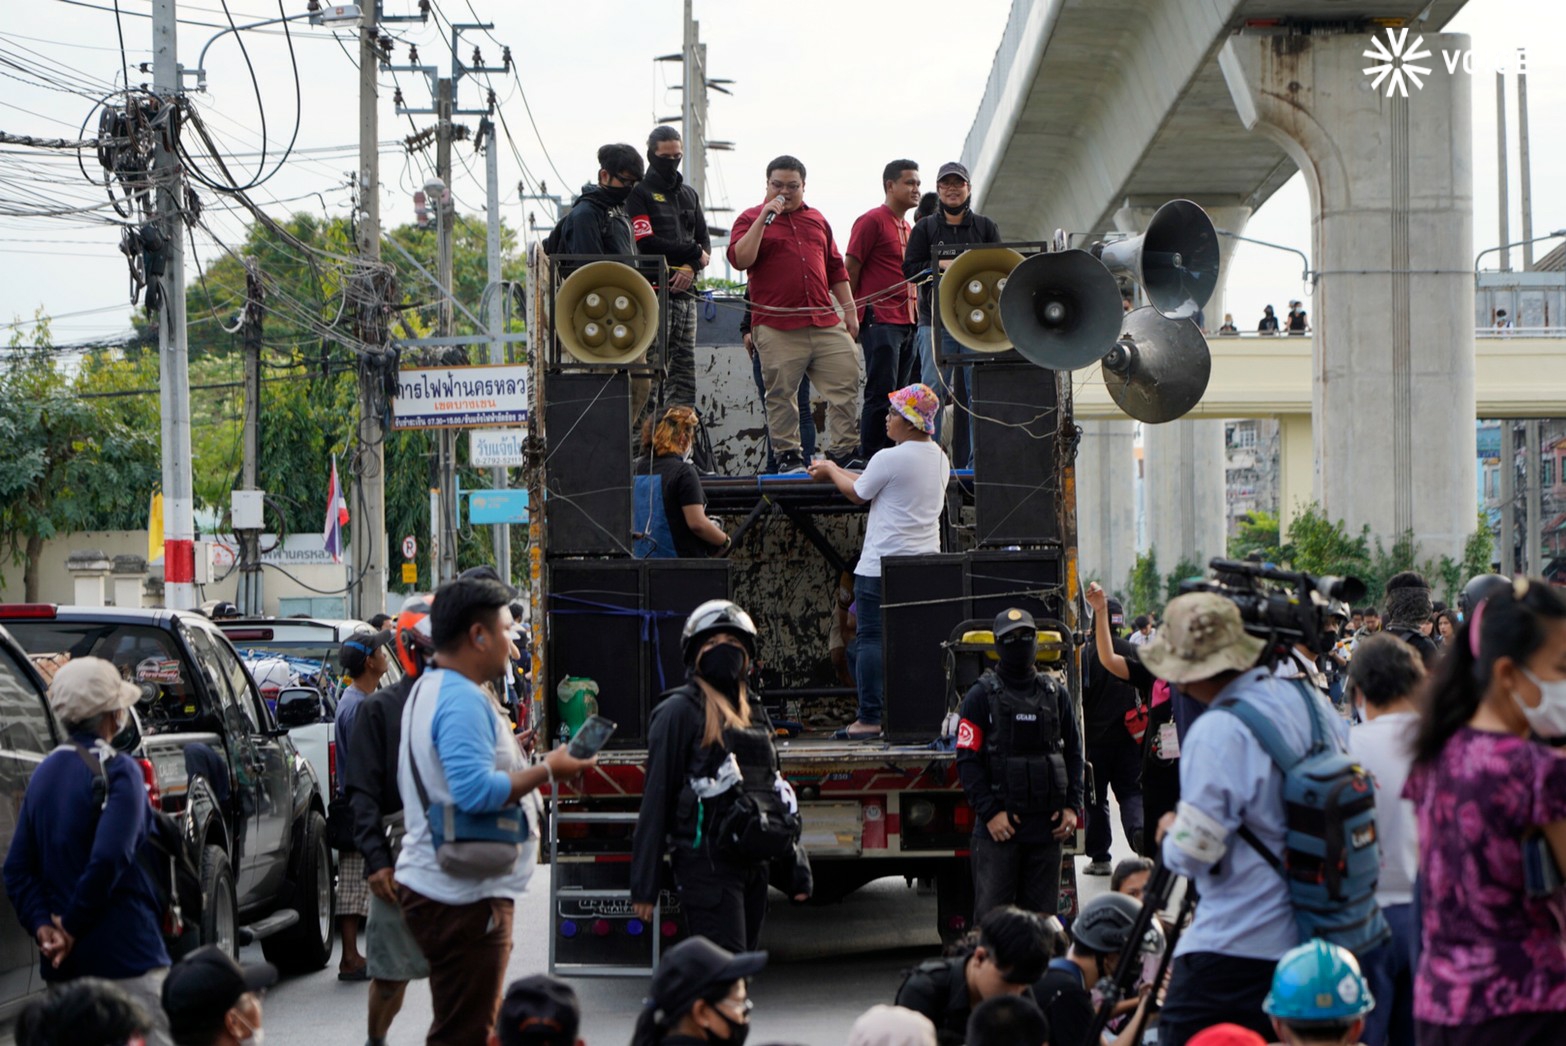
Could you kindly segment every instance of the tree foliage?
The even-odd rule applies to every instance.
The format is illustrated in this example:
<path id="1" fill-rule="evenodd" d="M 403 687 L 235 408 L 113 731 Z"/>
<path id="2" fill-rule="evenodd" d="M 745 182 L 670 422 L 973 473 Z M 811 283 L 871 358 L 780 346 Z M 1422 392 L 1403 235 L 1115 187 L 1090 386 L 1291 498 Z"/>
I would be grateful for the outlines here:
<path id="1" fill-rule="evenodd" d="M 1147 552 L 1138 554 L 1128 577 L 1126 588 L 1127 592 L 1126 609 L 1128 618 L 1143 614 L 1151 614 L 1161 607 L 1164 600 L 1164 582 L 1158 570 L 1155 549 L 1150 548 Z"/>
<path id="2" fill-rule="evenodd" d="M 1263 511 L 1253 511 L 1239 519 L 1235 534 L 1228 541 L 1227 555 L 1232 559 L 1244 559 L 1253 553 L 1258 554 L 1266 561 L 1275 562 L 1281 557 L 1280 524 L 1277 514 Z"/>
<path id="3" fill-rule="evenodd" d="M 14 334 L 0 370 L 0 538 L 12 563 L 24 565 L 26 599 L 38 599 L 37 569 L 44 542 L 60 533 L 91 529 L 128 528 L 144 524 L 147 498 L 160 473 L 158 413 L 128 398 L 82 394 L 113 392 L 140 378 L 136 371 L 94 354 L 75 359 L 63 357 L 52 345 L 48 322 L 40 316 L 30 340 Z"/>

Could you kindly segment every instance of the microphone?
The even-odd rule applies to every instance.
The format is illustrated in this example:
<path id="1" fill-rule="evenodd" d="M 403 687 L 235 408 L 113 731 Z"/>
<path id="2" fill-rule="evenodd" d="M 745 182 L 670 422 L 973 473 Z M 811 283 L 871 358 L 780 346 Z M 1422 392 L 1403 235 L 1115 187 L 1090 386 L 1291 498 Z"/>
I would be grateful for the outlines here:
<path id="1" fill-rule="evenodd" d="M 764 227 L 769 226 L 773 223 L 779 212 L 773 211 L 769 211 L 763 220 Z"/>

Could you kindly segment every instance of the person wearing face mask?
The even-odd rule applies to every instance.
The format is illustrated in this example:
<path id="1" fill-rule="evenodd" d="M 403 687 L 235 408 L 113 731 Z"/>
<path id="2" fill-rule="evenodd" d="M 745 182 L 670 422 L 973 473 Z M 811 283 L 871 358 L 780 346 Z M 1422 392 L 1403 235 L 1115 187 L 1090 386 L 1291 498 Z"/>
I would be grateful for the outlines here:
<path id="1" fill-rule="evenodd" d="M 670 407 L 653 432 L 652 456 L 645 475 L 635 476 L 635 529 L 639 535 L 635 549 L 640 558 L 694 558 L 719 554 L 731 547 L 731 538 L 705 512 L 706 498 L 697 472 L 690 460 L 698 419 L 694 409 L 684 406 Z"/>
<path id="2" fill-rule="evenodd" d="M 138 686 L 124 680 L 111 662 L 97 657 L 77 657 L 57 669 L 48 689 L 48 703 L 69 737 L 39 764 L 28 783 L 3 872 L 5 890 L 21 924 L 38 943 L 43 980 L 52 984 L 89 976 L 111 981 L 142 1005 L 155 1020 L 153 1042 L 168 1043 L 167 1026 L 161 1015 L 160 990 L 170 962 L 161 931 L 163 910 L 153 883 L 137 858 L 148 840 L 151 811 L 140 767 L 108 744 L 127 724 L 131 707 L 141 695 Z"/>
<path id="3" fill-rule="evenodd" d="M 1099 895 L 1084 905 L 1071 926 L 1072 944 L 1066 957 L 1053 959 L 1033 990 L 1033 996 L 1049 1021 L 1053 1042 L 1086 1046 L 1096 1010 L 1092 993 L 1097 983 L 1118 973 L 1120 958 L 1143 908 L 1139 901 L 1124 894 L 1112 892 Z M 1105 1031 L 1102 1042 L 1119 1046 L 1129 1046 L 1138 1039 L 1145 1018 L 1137 1013 L 1116 1036 Z M 1153 925 L 1142 942 L 1139 955 L 1159 955 L 1163 946 L 1162 933 Z M 1145 996 L 1139 1005 L 1145 1007 L 1150 996 Z"/>
<path id="4" fill-rule="evenodd" d="M 621 143 L 603 145 L 597 153 L 599 168 L 596 184 L 586 184 L 572 208 L 546 241 L 545 248 L 550 254 L 581 255 L 633 255 L 637 253 L 636 241 L 626 205 L 632 190 L 644 177 L 643 159 L 631 145 Z"/>
<path id="5" fill-rule="evenodd" d="M 1083 752 L 1076 711 L 1068 689 L 1052 676 L 1036 671 L 1038 644 L 1034 620 L 1026 610 L 1011 607 L 997 615 L 993 627 L 998 664 L 984 672 L 961 702 L 956 758 L 960 780 L 975 815 L 972 854 L 976 917 L 1010 903 L 1035 911 L 1054 914 L 1058 908 L 1062 844 L 1077 828 L 1083 803 Z"/>
<path id="6" fill-rule="evenodd" d="M 809 863 L 799 842 L 798 804 L 779 772 L 772 725 L 764 707 L 746 685 L 757 650 L 755 625 L 744 610 L 728 600 L 709 600 L 694 609 L 682 630 L 682 649 L 688 673 L 687 683 L 662 694 L 650 717 L 644 794 L 633 838 L 630 891 L 636 917 L 648 922 L 662 886 L 663 858 L 667 852 L 690 932 L 736 952 L 755 947 L 766 910 L 769 865 L 776 860 L 793 900 L 804 902 L 811 892 Z"/>
<path id="7" fill-rule="evenodd" d="M 978 928 L 965 937 L 952 954 L 922 962 L 907 974 L 895 997 L 896 1005 L 924 1015 L 935 1025 L 939 1046 L 959 1046 L 964 1042 L 973 1010 L 987 1000 L 1003 996 L 1023 996 L 1041 975 L 1064 934 L 1058 918 L 1008 905 L 993 909 L 978 920 Z"/>
<path id="8" fill-rule="evenodd" d="M 744 1046 L 750 1030 L 750 1014 L 753 1004 L 748 995 L 748 980 L 766 967 L 767 952 L 743 951 L 736 954 L 702 936 L 693 935 L 664 954 L 652 978 L 649 993 L 638 1015 L 630 1046 L 703 1046 L 714 1043 Z"/>
<path id="9" fill-rule="evenodd" d="M 1566 600 L 1544 580 L 1520 578 L 1507 589 L 1478 603 L 1457 633 L 1430 680 L 1413 745 L 1413 765 L 1402 795 L 1414 803 L 1418 823 L 1422 946 L 1414 981 L 1414 1011 L 1418 1042 L 1438 1045 L 1488 1043 L 1528 1046 L 1558 1043 L 1566 1016 L 1566 917 L 1559 880 L 1548 873 L 1566 867 L 1566 760 L 1542 741 L 1566 735 Z"/>
<path id="10" fill-rule="evenodd" d="M 701 202 L 695 189 L 684 181 L 679 170 L 684 153 L 678 129 L 664 125 L 654 128 L 647 139 L 647 175 L 632 188 L 626 203 L 636 244 L 642 255 L 663 255 L 669 268 L 669 317 L 663 401 L 666 405 L 693 407 L 695 403 L 694 351 L 697 327 L 697 298 L 693 286 L 711 259 L 711 239 Z"/>
<path id="11" fill-rule="evenodd" d="M 1003 241 L 995 221 L 972 210 L 969 170 L 959 162 L 946 162 L 939 169 L 937 179 L 938 205 L 935 212 L 917 222 L 909 234 L 902 264 L 904 278 L 913 279 L 936 265 L 933 248 L 942 245 L 978 245 Z M 915 342 L 921 381 L 935 390 L 945 400 L 952 397 L 959 406 L 954 421 L 957 425 L 952 438 L 953 459 L 966 468 L 970 458 L 971 443 L 970 422 L 964 415 L 968 399 L 966 368 L 959 372 L 951 365 L 938 365 L 935 356 L 932 332 L 932 280 L 920 283 L 917 300 Z M 954 354 L 963 350 L 947 331 L 942 331 L 945 354 Z M 935 438 L 940 441 L 945 424 L 938 418 Z M 941 258 L 939 268 L 944 271 L 953 259 Z"/>
<path id="12" fill-rule="evenodd" d="M 171 970 L 162 990 L 162 1009 L 166 1013 L 175 1046 L 264 1046 L 262 994 L 278 982 L 278 970 L 266 963 L 241 965 L 215 944 L 194 951 Z"/>

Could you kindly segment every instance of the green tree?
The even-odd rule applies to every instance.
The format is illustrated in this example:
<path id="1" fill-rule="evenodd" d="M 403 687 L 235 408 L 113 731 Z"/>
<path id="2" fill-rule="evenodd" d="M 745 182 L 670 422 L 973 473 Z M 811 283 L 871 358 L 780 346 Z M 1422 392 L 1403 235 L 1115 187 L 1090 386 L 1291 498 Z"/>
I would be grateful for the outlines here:
<path id="1" fill-rule="evenodd" d="M 25 599 L 38 599 L 38 566 L 45 542 L 57 534 L 89 529 L 136 527 L 161 470 L 156 429 L 143 408 L 116 402 L 114 381 L 137 376 L 86 360 L 71 368 L 52 344 L 48 322 L 40 315 L 30 340 L 13 334 L 0 379 L 0 535 L 12 563 L 23 565 Z"/>
<path id="2" fill-rule="evenodd" d="M 1131 617 L 1143 614 L 1151 614 L 1162 605 L 1164 588 L 1163 580 L 1158 570 L 1155 549 L 1150 548 L 1144 553 L 1138 553 L 1128 578 L 1126 588 L 1128 595 L 1126 613 Z"/>
<path id="3" fill-rule="evenodd" d="M 1259 511 L 1248 513 L 1239 519 L 1235 534 L 1228 541 L 1227 555 L 1232 559 L 1244 559 L 1252 553 L 1258 553 L 1269 562 L 1279 561 L 1281 554 L 1279 517 L 1274 513 Z"/>
<path id="4" fill-rule="evenodd" d="M 1181 583 L 1186 580 L 1193 577 L 1201 577 L 1205 575 L 1205 569 L 1202 565 L 1187 558 L 1182 558 L 1165 580 L 1164 589 L 1165 601 L 1170 600 L 1179 595 Z"/>
<path id="5" fill-rule="evenodd" d="M 1310 503 L 1291 522 L 1287 533 L 1288 541 L 1280 550 L 1280 558 L 1293 569 L 1310 573 L 1357 577 L 1367 581 L 1371 575 L 1370 535 L 1368 525 L 1357 536 L 1349 533 L 1344 521 L 1329 521 L 1317 503 Z"/>

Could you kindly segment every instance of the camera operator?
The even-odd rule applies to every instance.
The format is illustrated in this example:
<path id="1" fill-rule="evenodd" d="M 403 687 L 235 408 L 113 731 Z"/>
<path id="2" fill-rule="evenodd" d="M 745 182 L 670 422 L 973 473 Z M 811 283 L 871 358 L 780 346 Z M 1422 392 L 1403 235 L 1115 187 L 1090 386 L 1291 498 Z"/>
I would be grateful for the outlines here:
<path id="1" fill-rule="evenodd" d="M 1299 931 L 1287 891 L 1250 839 L 1276 853 L 1283 851 L 1286 831 L 1281 778 L 1266 750 L 1237 715 L 1201 715 L 1181 742 L 1181 798 L 1177 808 L 1158 822 L 1164 865 L 1189 878 L 1201 897 L 1192 925 L 1182 934 L 1175 952 L 1172 978 L 1160 1025 L 1160 1043 L 1181 1046 L 1200 1029 L 1229 1020 L 1267 1036 L 1273 1030 L 1262 1008 L 1277 960 L 1298 943 Z M 1227 701 L 1246 702 L 1263 712 L 1293 751 L 1303 753 L 1312 741 L 1312 714 L 1297 687 L 1257 663 L 1266 643 L 1246 633 L 1238 606 L 1215 592 L 1191 592 L 1175 598 L 1166 609 L 1166 624 L 1140 653 L 1148 668 L 1205 707 Z M 1342 742 L 1346 744 L 1346 724 L 1332 715 Z"/>

